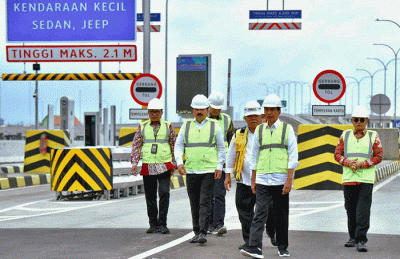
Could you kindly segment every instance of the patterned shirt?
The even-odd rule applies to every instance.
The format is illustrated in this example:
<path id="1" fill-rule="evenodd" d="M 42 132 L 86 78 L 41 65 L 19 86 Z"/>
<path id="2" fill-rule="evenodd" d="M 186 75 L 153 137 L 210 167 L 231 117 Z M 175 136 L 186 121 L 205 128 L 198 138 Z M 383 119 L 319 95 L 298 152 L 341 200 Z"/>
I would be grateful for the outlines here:
<path id="1" fill-rule="evenodd" d="M 362 162 L 360 168 L 369 168 L 381 162 L 383 158 L 383 148 L 378 134 L 377 133 L 376 138 L 372 148 L 373 150 L 373 157 Z M 342 137 L 340 137 L 338 144 L 335 150 L 335 154 L 334 157 L 335 159 L 340 165 L 349 167 L 348 166 L 350 165 L 350 160 L 346 158 L 343 156 L 344 152 L 344 142 Z M 357 132 L 353 129 L 354 136 L 358 139 L 359 139 L 365 136 L 367 129 L 365 129 L 361 132 Z M 343 185 L 354 185 L 358 184 L 353 182 L 343 183 Z"/>
<path id="2" fill-rule="evenodd" d="M 174 147 L 176 139 L 176 135 L 174 127 L 170 123 L 169 130 L 170 128 L 169 139 L 169 143 L 173 160 L 172 162 L 163 163 L 155 164 L 151 164 L 143 163 L 140 175 L 158 175 L 163 173 L 169 170 L 176 168 L 175 160 L 173 156 L 174 152 Z M 137 165 L 141 157 L 141 151 L 143 144 L 143 140 L 141 132 L 141 125 L 139 125 L 136 132 L 133 140 L 131 157 L 131 161 L 132 165 Z M 156 135 L 161 124 L 150 124 L 151 127 L 153 127 L 154 133 Z"/>

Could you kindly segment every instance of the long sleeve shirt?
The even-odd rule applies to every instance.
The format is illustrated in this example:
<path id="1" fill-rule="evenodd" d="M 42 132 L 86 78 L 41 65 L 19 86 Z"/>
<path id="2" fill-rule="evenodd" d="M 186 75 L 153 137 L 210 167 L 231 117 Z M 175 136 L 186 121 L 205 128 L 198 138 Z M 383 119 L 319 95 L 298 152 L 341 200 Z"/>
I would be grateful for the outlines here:
<path id="1" fill-rule="evenodd" d="M 360 168 L 370 168 L 370 167 L 378 164 L 382 161 L 383 157 L 383 148 L 378 134 L 377 133 L 375 141 L 372 148 L 373 150 L 373 157 L 362 162 Z M 339 139 L 339 140 L 338 144 L 335 150 L 334 158 L 340 165 L 349 167 L 348 166 L 350 165 L 350 160 L 344 157 L 344 141 L 342 137 L 342 135 Z M 360 132 L 353 131 L 354 136 L 358 139 L 364 137 L 368 129 L 364 129 L 364 131 Z M 343 185 L 352 185 L 356 184 L 352 182 L 350 183 L 343 183 Z"/>
<path id="2" fill-rule="evenodd" d="M 245 152 L 243 164 L 241 174 L 242 178 L 238 182 L 244 184 L 248 186 L 251 186 L 251 177 L 252 171 L 250 167 L 250 160 L 254 136 L 256 135 L 248 131 L 246 150 Z M 236 154 L 236 144 L 234 143 L 235 139 L 235 136 L 233 136 L 228 150 L 226 162 L 226 173 L 233 173 Z"/>
<path id="3" fill-rule="evenodd" d="M 299 166 L 298 157 L 298 152 L 296 136 L 295 136 L 293 128 L 291 125 L 288 125 L 288 153 L 289 157 L 288 158 L 288 169 L 294 169 Z M 267 174 L 256 174 L 256 184 L 271 185 L 284 185 L 287 178 L 287 173 L 269 173 Z M 259 138 L 258 131 L 256 131 L 255 136 L 253 140 L 253 148 L 251 154 L 251 170 L 256 170 L 259 156 L 260 150 Z M 282 122 L 278 119 L 271 127 L 267 126 L 271 131 L 275 130 Z"/>
<path id="4" fill-rule="evenodd" d="M 172 162 L 152 164 L 142 164 L 142 169 L 140 175 L 156 175 L 160 174 L 164 172 L 176 168 L 174 159 Z M 136 132 L 133 140 L 131 156 L 131 161 L 132 165 L 136 165 L 139 163 L 141 156 L 141 152 L 143 145 L 143 140 L 141 132 L 141 125 L 139 125 Z M 171 149 L 171 153 L 174 154 L 174 147 L 176 139 L 176 135 L 174 127 L 170 123 L 169 130 L 170 130 L 168 138 L 170 147 Z M 150 124 L 154 131 L 155 136 L 159 130 L 160 124 L 156 124 L 154 125 Z"/>
<path id="5" fill-rule="evenodd" d="M 226 156 L 225 149 L 224 139 L 222 131 L 218 124 L 219 123 L 216 123 L 216 127 L 217 133 L 216 138 L 216 142 L 218 154 L 218 162 L 217 169 L 222 171 Z M 175 154 L 175 160 L 178 166 L 184 163 L 182 157 L 184 153 L 184 131 L 180 130 L 176 140 L 175 147 L 174 156 Z M 195 119 L 194 121 L 197 128 L 200 129 L 205 126 L 209 118 L 205 118 L 201 123 L 198 123 Z M 194 174 L 210 173 L 210 171 L 187 171 L 187 173 L 196 173 Z M 190 129 L 185 129 L 188 130 Z"/>

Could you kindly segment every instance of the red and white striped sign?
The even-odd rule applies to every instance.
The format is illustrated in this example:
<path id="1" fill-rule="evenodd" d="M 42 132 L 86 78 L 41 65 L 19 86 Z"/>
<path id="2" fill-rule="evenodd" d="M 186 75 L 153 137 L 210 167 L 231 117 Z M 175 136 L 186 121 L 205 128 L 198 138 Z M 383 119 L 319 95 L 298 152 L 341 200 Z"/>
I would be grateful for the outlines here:
<path id="1" fill-rule="evenodd" d="M 150 31 L 153 32 L 160 32 L 160 25 L 150 25 Z M 142 25 L 138 26 L 137 27 L 137 32 L 143 32 L 144 28 L 144 26 Z"/>
<path id="2" fill-rule="evenodd" d="M 300 30 L 301 28 L 301 24 L 300 22 L 298 23 L 249 23 L 249 30 Z"/>

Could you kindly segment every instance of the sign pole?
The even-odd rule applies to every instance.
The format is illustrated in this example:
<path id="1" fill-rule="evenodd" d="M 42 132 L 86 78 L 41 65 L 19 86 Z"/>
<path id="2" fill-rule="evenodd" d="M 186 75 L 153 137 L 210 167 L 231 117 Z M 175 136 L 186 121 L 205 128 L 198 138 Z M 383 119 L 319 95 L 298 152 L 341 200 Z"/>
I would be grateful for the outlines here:
<path id="1" fill-rule="evenodd" d="M 144 40 L 143 47 L 144 45 L 143 52 L 143 73 L 150 73 L 150 0 L 144 0 L 142 1 L 143 5 L 142 10 L 143 8 L 144 26 L 144 33 L 143 42 Z"/>

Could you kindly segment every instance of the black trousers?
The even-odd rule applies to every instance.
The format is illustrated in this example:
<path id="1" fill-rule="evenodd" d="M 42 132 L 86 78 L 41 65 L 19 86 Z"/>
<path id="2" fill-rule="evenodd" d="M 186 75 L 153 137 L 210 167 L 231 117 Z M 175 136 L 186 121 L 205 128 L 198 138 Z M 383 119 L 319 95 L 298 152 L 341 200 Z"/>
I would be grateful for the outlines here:
<path id="1" fill-rule="evenodd" d="M 241 183 L 237 183 L 235 199 L 236 206 L 241 224 L 242 228 L 242 233 L 243 239 L 246 245 L 249 245 L 250 229 L 252 220 L 254 216 L 254 207 L 256 203 L 256 195 L 252 193 L 251 187 Z M 268 215 L 266 225 L 266 232 L 269 237 L 274 237 L 275 233 L 275 214 L 273 208 L 273 206 L 269 206 Z"/>
<path id="2" fill-rule="evenodd" d="M 250 246 L 262 248 L 262 235 L 264 230 L 264 226 L 267 221 L 270 207 L 273 203 L 273 209 L 275 216 L 276 242 L 277 241 L 279 249 L 287 249 L 288 245 L 289 211 L 289 194 L 282 195 L 283 185 L 273 186 L 269 186 L 257 184 L 256 187 L 256 203 L 255 214 L 250 227 Z"/>
<path id="3" fill-rule="evenodd" d="M 186 174 L 186 180 L 187 190 L 190 202 L 192 216 L 192 220 L 193 230 L 196 235 L 202 233 L 206 235 L 207 233 L 212 206 L 211 206 L 214 184 L 214 173 L 206 173 L 204 174 Z"/>
<path id="4" fill-rule="evenodd" d="M 225 172 L 223 171 L 220 179 L 216 180 L 215 181 L 213 194 L 212 199 L 212 205 L 211 216 L 209 222 L 210 227 L 218 227 L 216 226 L 224 225 L 225 214 L 226 210 L 226 205 L 225 201 L 226 191 L 224 184 L 225 178 Z"/>
<path id="5" fill-rule="evenodd" d="M 367 233 L 370 226 L 370 214 L 371 210 L 372 198 L 373 184 L 366 183 L 362 183 L 359 185 L 344 185 L 344 191 L 345 207 L 347 214 L 348 231 L 350 238 L 355 239 L 357 243 L 362 241 L 367 243 Z"/>
<path id="6" fill-rule="evenodd" d="M 150 226 L 167 226 L 167 217 L 169 205 L 170 195 L 170 179 L 171 171 L 167 171 L 159 175 L 143 176 L 143 181 L 144 185 L 146 202 L 147 206 L 147 213 L 149 218 L 149 222 Z M 157 191 L 158 189 L 159 201 L 159 205 L 157 208 Z"/>

